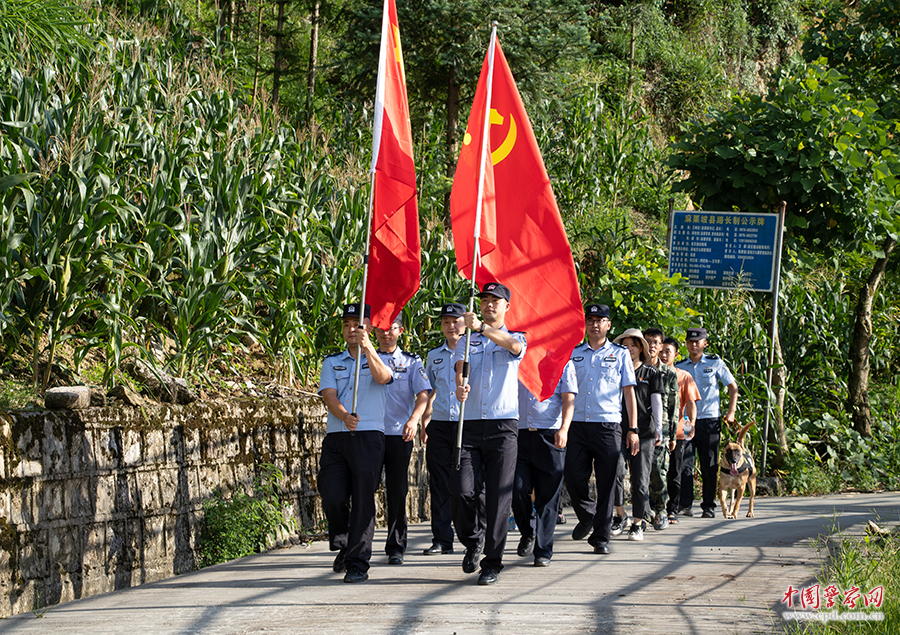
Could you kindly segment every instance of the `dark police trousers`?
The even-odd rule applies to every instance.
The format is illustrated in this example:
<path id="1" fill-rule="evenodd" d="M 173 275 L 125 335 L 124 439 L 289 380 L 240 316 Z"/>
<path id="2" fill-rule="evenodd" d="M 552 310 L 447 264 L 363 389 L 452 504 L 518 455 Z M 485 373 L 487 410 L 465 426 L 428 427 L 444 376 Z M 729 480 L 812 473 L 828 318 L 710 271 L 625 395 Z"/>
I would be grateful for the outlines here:
<path id="1" fill-rule="evenodd" d="M 596 546 L 608 543 L 610 538 L 610 529 L 613 513 L 613 500 L 618 460 L 621 452 L 622 434 L 621 421 L 613 422 L 572 422 L 569 433 L 565 466 L 565 484 L 579 522 L 593 527 L 593 532 L 588 540 L 591 545 Z M 597 487 L 597 502 L 590 495 L 589 481 L 593 470 Z"/>
<path id="2" fill-rule="evenodd" d="M 720 418 L 697 419 L 695 435 L 692 441 L 696 451 L 696 461 L 699 465 L 702 481 L 702 491 L 701 510 L 715 512 L 716 502 L 719 458 L 719 444 L 721 433 L 721 427 Z"/>
<path id="3" fill-rule="evenodd" d="M 517 419 L 497 419 L 493 420 L 464 420 L 461 466 L 459 471 L 454 470 L 451 482 L 451 493 L 455 502 L 453 508 L 454 521 L 457 537 L 466 548 L 473 548 L 484 541 L 482 568 L 490 568 L 496 571 L 502 570 L 502 556 L 507 537 L 517 453 Z M 478 517 L 479 497 L 484 493 L 484 523 Z"/>
<path id="4" fill-rule="evenodd" d="M 330 550 L 343 551 L 347 569 L 357 569 L 363 572 L 368 570 L 374 533 L 376 509 L 375 493 L 379 485 L 384 452 L 384 434 L 380 431 L 357 431 L 354 435 L 349 432 L 328 433 L 322 443 L 318 487 L 328 525 Z"/>
<path id="5" fill-rule="evenodd" d="M 426 463 L 429 475 L 429 481 L 432 539 L 446 549 L 453 546 L 454 537 L 451 492 L 451 479 L 455 470 L 455 449 L 457 441 L 457 430 L 458 422 L 432 420 L 427 427 L 427 440 L 425 449 Z M 480 524 L 479 536 L 484 534 L 484 493 L 482 488 L 479 498 L 477 514 Z"/>
<path id="6" fill-rule="evenodd" d="M 553 537 L 558 514 L 558 506 L 562 485 L 566 450 L 555 448 L 556 430 L 532 429 L 519 429 L 518 450 L 515 475 L 513 503 L 513 511 L 518 528 L 523 537 L 535 535 L 534 557 L 552 558 L 553 553 Z M 534 493 L 534 516 L 532 512 L 532 489 Z"/>
<path id="7" fill-rule="evenodd" d="M 407 545 L 408 522 L 406 505 L 409 485 L 409 463 L 413 447 L 413 441 L 404 441 L 401 435 L 385 435 L 384 463 L 384 473 L 387 525 L 387 538 L 385 546 L 385 551 L 388 556 L 405 553 Z"/>

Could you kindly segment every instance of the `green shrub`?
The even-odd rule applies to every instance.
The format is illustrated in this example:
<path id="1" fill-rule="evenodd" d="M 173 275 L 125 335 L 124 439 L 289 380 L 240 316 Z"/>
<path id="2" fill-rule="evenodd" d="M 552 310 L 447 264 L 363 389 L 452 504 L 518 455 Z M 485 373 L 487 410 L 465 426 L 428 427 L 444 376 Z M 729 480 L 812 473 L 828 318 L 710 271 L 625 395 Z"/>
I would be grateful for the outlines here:
<path id="1" fill-rule="evenodd" d="M 258 478 L 254 480 L 252 496 L 238 489 L 228 498 L 220 490 L 203 504 L 204 516 L 198 551 L 200 566 L 204 567 L 263 551 L 277 536 L 278 530 L 291 531 L 295 528 L 294 520 L 286 514 L 280 498 L 280 482 L 284 476 L 281 470 L 270 464 L 262 464 Z"/>

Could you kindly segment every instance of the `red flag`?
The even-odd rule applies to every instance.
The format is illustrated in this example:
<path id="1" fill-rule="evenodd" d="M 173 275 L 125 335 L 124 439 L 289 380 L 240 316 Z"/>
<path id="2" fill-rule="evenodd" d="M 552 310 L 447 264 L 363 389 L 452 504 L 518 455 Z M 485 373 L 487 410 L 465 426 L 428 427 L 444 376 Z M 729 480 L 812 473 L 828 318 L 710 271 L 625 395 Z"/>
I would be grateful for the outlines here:
<path id="1" fill-rule="evenodd" d="M 376 92 L 372 163 L 374 173 L 372 231 L 366 302 L 372 306 L 371 323 L 386 330 L 406 303 L 418 290 L 420 283 L 420 247 L 412 137 L 395 0 L 385 0 L 384 5 L 379 68 Z"/>
<path id="2" fill-rule="evenodd" d="M 552 395 L 573 349 L 584 338 L 584 314 L 571 250 L 534 133 L 500 45 L 496 41 L 490 104 L 489 151 L 491 160 L 486 160 L 480 238 L 481 259 L 476 268 L 476 281 L 480 286 L 489 281 L 499 281 L 511 289 L 512 297 L 505 323 L 510 330 L 526 331 L 528 344 L 526 355 L 519 369 L 519 379 L 541 401 Z M 490 56 L 485 57 L 454 179 L 451 196 L 451 216 L 458 270 L 471 280 L 480 154 L 483 139 Z"/>

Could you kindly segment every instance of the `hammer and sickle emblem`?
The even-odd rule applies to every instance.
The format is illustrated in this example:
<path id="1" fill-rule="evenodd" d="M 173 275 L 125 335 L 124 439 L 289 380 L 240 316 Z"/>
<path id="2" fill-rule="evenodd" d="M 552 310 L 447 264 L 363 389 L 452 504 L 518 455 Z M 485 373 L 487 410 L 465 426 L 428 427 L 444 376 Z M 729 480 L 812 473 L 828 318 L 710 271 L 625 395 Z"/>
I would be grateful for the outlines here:
<path id="1" fill-rule="evenodd" d="M 509 127 L 507 135 L 502 144 L 495 150 L 491 154 L 492 164 L 496 165 L 506 158 L 514 147 L 517 136 L 517 126 L 514 118 L 511 113 L 509 116 Z M 504 117 L 498 113 L 495 109 L 491 109 L 489 119 L 490 125 L 502 125 L 504 122 Z M 464 139 L 465 146 L 471 144 L 471 135 L 467 132 Z"/>

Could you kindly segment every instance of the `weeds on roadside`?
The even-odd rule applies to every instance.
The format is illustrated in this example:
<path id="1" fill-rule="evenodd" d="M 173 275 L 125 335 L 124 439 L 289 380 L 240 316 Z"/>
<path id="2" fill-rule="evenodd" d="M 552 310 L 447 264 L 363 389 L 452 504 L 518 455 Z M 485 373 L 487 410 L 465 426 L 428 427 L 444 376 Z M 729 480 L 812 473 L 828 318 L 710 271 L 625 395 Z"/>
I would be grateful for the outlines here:
<path id="1" fill-rule="evenodd" d="M 279 496 L 281 489 L 279 484 L 284 477 L 282 470 L 271 464 L 263 464 L 253 486 L 253 494 L 249 495 L 240 489 L 227 498 L 220 490 L 203 505 L 204 517 L 198 550 L 201 568 L 263 551 L 277 536 L 279 530 L 290 532 L 295 528 L 294 519 L 287 515 Z"/>
<path id="2" fill-rule="evenodd" d="M 823 538 L 821 546 L 823 550 L 830 548 L 827 558 L 817 578 L 822 589 L 831 584 L 844 592 L 857 587 L 862 595 L 879 586 L 884 590 L 882 607 L 866 607 L 861 597 L 855 609 L 842 605 L 843 595 L 838 598 L 834 607 L 826 610 L 836 610 L 840 613 L 855 610 L 883 612 L 883 621 L 866 621 L 788 622 L 784 629 L 791 635 L 821 635 L 866 634 L 891 635 L 900 634 L 900 596 L 897 592 L 900 587 L 900 526 L 895 526 L 892 532 L 885 530 L 883 534 L 869 532 L 861 536 L 841 536 L 836 545 L 834 535 Z M 882 520 L 876 519 L 881 528 L 885 526 Z"/>

